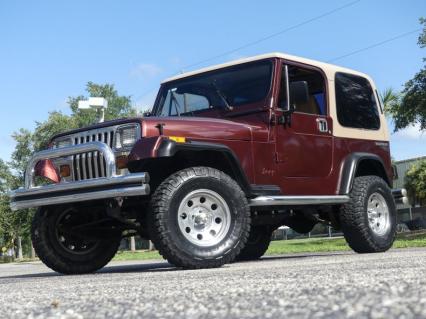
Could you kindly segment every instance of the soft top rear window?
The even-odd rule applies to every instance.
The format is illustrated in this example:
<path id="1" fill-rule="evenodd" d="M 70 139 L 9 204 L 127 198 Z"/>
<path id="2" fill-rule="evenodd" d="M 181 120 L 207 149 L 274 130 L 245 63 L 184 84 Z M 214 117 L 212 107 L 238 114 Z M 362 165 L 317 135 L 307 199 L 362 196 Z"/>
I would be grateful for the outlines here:
<path id="1" fill-rule="evenodd" d="M 336 103 L 338 120 L 341 125 L 346 127 L 366 129 L 377 130 L 380 128 L 380 120 L 379 113 L 374 92 L 369 82 L 366 78 L 352 74 L 342 73 L 336 73 L 335 78 Z"/>

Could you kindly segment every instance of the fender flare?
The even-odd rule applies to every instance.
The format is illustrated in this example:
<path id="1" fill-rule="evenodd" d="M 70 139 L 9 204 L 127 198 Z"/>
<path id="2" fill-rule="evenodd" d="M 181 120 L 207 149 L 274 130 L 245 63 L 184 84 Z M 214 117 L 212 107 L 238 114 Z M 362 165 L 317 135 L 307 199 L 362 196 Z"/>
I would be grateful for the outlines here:
<path id="1" fill-rule="evenodd" d="M 183 143 L 179 143 L 166 137 L 158 136 L 154 141 L 154 139 L 149 143 L 144 143 L 143 147 L 137 147 L 142 151 L 140 152 L 134 148 L 128 157 L 132 161 L 136 161 L 151 158 L 158 158 L 173 157 L 180 152 L 196 152 L 209 151 L 218 152 L 223 155 L 231 169 L 235 179 L 247 196 L 252 196 L 252 189 L 248 179 L 235 153 L 227 146 L 222 144 L 206 142 L 194 141 Z"/>
<path id="2" fill-rule="evenodd" d="M 347 156 L 344 160 L 341 168 L 339 186 L 338 190 L 340 195 L 346 195 L 350 193 L 356 173 L 360 163 L 364 160 L 372 160 L 378 163 L 383 170 L 383 176 L 387 184 L 391 186 L 389 177 L 386 172 L 385 166 L 382 159 L 378 155 L 370 153 L 360 152 L 356 152 Z"/>

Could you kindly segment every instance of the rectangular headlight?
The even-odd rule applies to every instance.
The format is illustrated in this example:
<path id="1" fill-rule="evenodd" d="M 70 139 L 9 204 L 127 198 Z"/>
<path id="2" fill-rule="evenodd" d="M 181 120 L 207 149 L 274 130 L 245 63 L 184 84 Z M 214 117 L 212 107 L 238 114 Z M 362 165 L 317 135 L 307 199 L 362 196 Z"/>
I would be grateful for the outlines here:
<path id="1" fill-rule="evenodd" d="M 72 145 L 72 142 L 70 138 L 66 138 L 64 139 L 59 139 L 54 141 L 54 147 L 56 148 L 60 148 Z"/>
<path id="2" fill-rule="evenodd" d="M 129 147 L 133 146 L 136 142 L 139 135 L 138 128 L 139 130 L 139 126 L 135 124 L 131 124 L 133 125 L 124 125 L 117 128 L 115 138 L 115 145 L 114 145 L 116 149 L 120 149 Z"/>

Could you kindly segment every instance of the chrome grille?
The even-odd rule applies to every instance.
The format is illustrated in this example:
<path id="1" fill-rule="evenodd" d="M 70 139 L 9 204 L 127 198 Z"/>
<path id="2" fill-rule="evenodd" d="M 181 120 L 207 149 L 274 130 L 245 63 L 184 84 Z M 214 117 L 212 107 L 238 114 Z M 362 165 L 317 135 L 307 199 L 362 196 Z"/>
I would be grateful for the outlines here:
<path id="1" fill-rule="evenodd" d="M 102 154 L 103 153 L 95 152 L 82 153 L 72 156 L 74 180 L 76 181 L 97 178 L 106 176 L 106 164 Z M 83 132 L 71 135 L 73 145 L 81 144 L 93 141 L 99 141 L 105 143 L 112 148 L 113 148 L 114 135 L 116 127 L 109 127 L 100 129 Z"/>

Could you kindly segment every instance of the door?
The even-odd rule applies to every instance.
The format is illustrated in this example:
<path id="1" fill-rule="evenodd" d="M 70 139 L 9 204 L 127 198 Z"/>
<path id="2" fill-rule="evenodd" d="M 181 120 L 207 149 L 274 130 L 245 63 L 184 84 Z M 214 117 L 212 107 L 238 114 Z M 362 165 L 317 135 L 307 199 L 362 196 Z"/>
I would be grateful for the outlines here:
<path id="1" fill-rule="evenodd" d="M 309 193 L 310 185 L 318 184 L 318 178 L 324 178 L 328 176 L 332 167 L 333 150 L 332 121 L 328 114 L 325 76 L 321 72 L 313 68 L 282 64 L 282 69 L 278 105 L 279 109 L 277 115 L 283 114 L 282 109 L 287 109 L 285 105 L 296 108 L 289 118 L 292 120 L 276 125 L 276 153 L 277 169 L 282 178 L 291 178 L 294 185 L 293 191 L 289 191 L 292 183 L 286 183 L 283 188 L 292 193 L 300 193 L 303 188 Z M 294 82 L 304 83 L 307 88 L 308 99 L 302 102 L 297 102 L 295 93 L 292 89 Z M 290 101 L 287 103 L 287 95 L 290 95 Z"/>

